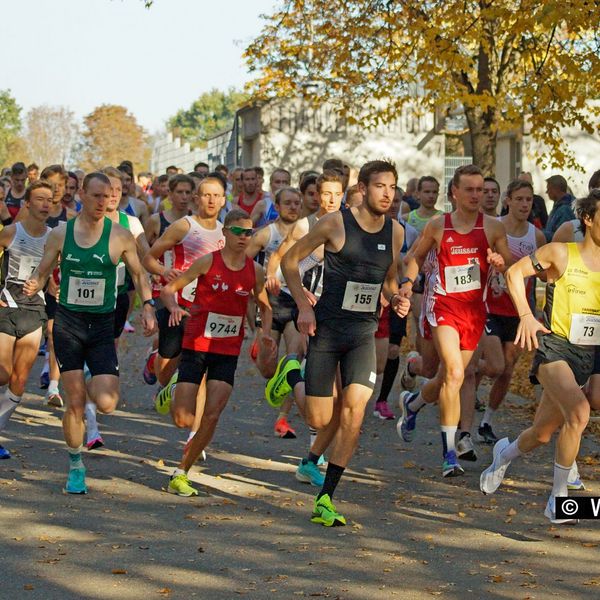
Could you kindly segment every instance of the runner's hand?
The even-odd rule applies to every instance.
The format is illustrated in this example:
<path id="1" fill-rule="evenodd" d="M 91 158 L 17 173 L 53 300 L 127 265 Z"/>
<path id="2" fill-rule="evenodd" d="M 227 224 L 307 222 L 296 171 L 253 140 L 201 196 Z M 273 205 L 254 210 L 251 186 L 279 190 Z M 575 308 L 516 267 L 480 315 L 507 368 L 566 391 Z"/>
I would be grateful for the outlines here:
<path id="1" fill-rule="evenodd" d="M 391 300 L 391 306 L 394 311 L 398 316 L 402 318 L 406 316 L 409 311 L 411 306 L 410 301 L 407 297 L 402 296 L 396 293 Z"/>
<path id="2" fill-rule="evenodd" d="M 526 347 L 529 352 L 533 348 L 538 349 L 538 344 L 537 333 L 549 334 L 552 332 L 545 327 L 531 314 L 521 316 L 514 344 L 518 345 L 522 348 Z"/>
<path id="3" fill-rule="evenodd" d="M 169 283 L 176 279 L 176 278 L 182 274 L 182 273 L 183 272 L 178 269 L 166 269 L 163 274 L 163 278 Z"/>
<path id="4" fill-rule="evenodd" d="M 0 299 L 0 307 L 6 308 L 8 306 L 5 302 Z"/>
<path id="5" fill-rule="evenodd" d="M 311 305 L 311 306 L 315 306 L 317 302 L 317 299 L 315 295 L 309 290 L 303 287 L 303 291 L 305 296 L 308 300 Z"/>
<path id="6" fill-rule="evenodd" d="M 316 332 L 316 321 L 313 309 L 311 308 L 303 308 L 299 309 L 299 313 L 297 321 L 298 330 L 303 334 L 311 336 L 314 336 Z"/>
<path id="7" fill-rule="evenodd" d="M 154 309 L 147 311 L 143 309 L 142 316 L 142 324 L 145 338 L 154 334 L 157 330 L 157 322 L 155 316 Z"/>
<path id="8" fill-rule="evenodd" d="M 169 326 L 171 327 L 178 326 L 184 317 L 189 317 L 190 313 L 178 306 L 171 311 L 169 319 Z"/>
<path id="9" fill-rule="evenodd" d="M 265 287 L 268 292 L 275 296 L 279 295 L 281 289 L 280 280 L 276 277 L 271 276 L 266 278 Z"/>
<path id="10" fill-rule="evenodd" d="M 36 278 L 31 277 L 23 284 L 23 291 L 26 295 L 30 297 L 36 294 L 41 288 L 39 280 Z"/>
<path id="11" fill-rule="evenodd" d="M 489 248 L 487 250 L 487 261 L 489 264 L 497 269 L 502 269 L 506 266 L 503 258 L 498 252 L 494 252 Z"/>

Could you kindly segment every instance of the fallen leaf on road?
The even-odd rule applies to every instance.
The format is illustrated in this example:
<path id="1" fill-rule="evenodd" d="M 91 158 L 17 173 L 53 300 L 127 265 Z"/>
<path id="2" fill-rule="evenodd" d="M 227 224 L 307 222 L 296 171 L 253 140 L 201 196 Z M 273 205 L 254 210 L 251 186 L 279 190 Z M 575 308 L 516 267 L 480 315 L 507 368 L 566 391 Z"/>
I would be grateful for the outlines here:
<path id="1" fill-rule="evenodd" d="M 492 575 L 488 577 L 490 581 L 496 583 L 500 583 L 504 581 L 504 579 L 502 575 Z"/>
<path id="2" fill-rule="evenodd" d="M 513 508 L 510 508 L 507 513 L 508 516 L 515 516 L 517 514 L 517 510 Z"/>
<path id="3" fill-rule="evenodd" d="M 171 589 L 166 587 L 159 590 L 158 593 L 164 595 L 168 595 L 171 593 Z"/>
<path id="4" fill-rule="evenodd" d="M 403 465 L 404 468 L 414 468 L 418 465 L 412 461 L 406 461 Z"/>
<path id="5" fill-rule="evenodd" d="M 587 542 L 583 542 L 582 545 L 584 547 L 590 548 L 593 547 L 597 547 L 598 545 L 598 543 Z"/>
<path id="6" fill-rule="evenodd" d="M 127 574 L 127 570 L 123 569 L 114 569 L 111 571 L 113 575 Z"/>
<path id="7" fill-rule="evenodd" d="M 157 462 L 157 466 L 162 467 L 165 465 L 164 461 L 161 459 L 160 458 Z"/>
<path id="8" fill-rule="evenodd" d="M 458 512 L 458 516 L 462 518 L 463 518 L 467 516 L 466 513 L 462 512 Z"/>
<path id="9" fill-rule="evenodd" d="M 27 591 L 33 590 L 35 589 L 33 585 L 31 584 L 25 584 L 23 587 L 24 590 L 29 590 Z"/>

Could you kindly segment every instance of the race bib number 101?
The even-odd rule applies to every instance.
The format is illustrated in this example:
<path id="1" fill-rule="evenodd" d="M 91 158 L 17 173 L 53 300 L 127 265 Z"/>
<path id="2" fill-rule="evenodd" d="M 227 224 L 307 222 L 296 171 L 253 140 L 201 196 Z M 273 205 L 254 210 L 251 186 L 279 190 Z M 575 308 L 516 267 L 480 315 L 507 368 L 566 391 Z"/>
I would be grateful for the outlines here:
<path id="1" fill-rule="evenodd" d="M 69 277 L 68 291 L 67 300 L 69 304 L 84 306 L 100 306 L 104 304 L 105 283 L 105 279 L 91 278 L 87 278 Z"/>

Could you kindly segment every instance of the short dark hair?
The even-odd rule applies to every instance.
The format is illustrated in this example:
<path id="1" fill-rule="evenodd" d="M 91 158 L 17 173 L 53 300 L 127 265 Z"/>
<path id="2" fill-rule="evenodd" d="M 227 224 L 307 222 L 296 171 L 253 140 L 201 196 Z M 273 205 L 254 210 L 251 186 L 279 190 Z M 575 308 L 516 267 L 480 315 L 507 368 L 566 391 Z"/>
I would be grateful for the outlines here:
<path id="1" fill-rule="evenodd" d="M 34 170 L 39 170 L 39 166 L 34 162 L 29 165 L 28 164 L 27 170 L 28 172 Z"/>
<path id="2" fill-rule="evenodd" d="M 491 182 L 495 184 L 498 190 L 499 193 L 501 189 L 499 183 L 494 177 L 490 176 L 486 176 L 485 178 L 484 176 L 484 183 L 487 182 Z"/>
<path id="3" fill-rule="evenodd" d="M 284 193 L 291 193 L 297 196 L 302 201 L 302 195 L 300 191 L 296 188 L 289 186 L 280 188 L 275 195 L 275 204 L 279 204 Z"/>
<path id="4" fill-rule="evenodd" d="M 216 179 L 218 179 L 222 185 L 225 192 L 227 189 L 227 180 L 225 176 L 221 173 L 217 171 L 213 171 L 207 175 L 207 178 Z"/>
<path id="5" fill-rule="evenodd" d="M 439 183 L 438 181 L 435 177 L 428 175 L 425 176 L 423 176 L 418 180 L 417 187 L 417 191 L 420 191 L 422 188 L 422 184 L 425 183 L 436 183 L 439 189 Z"/>
<path id="6" fill-rule="evenodd" d="M 82 186 L 83 190 L 87 191 L 88 188 L 91 181 L 95 179 L 99 180 L 106 185 L 110 186 L 110 181 L 108 177 L 104 173 L 97 171 L 86 174 L 84 178 Z"/>
<path id="7" fill-rule="evenodd" d="M 473 164 L 459 166 L 455 171 L 452 178 L 452 184 L 454 187 L 458 187 L 460 183 L 460 177 L 465 176 L 478 175 L 483 176 L 481 169 L 477 166 Z"/>
<path id="8" fill-rule="evenodd" d="M 533 191 L 533 186 L 530 182 L 518 179 L 511 181 L 507 187 L 506 192 L 507 196 L 512 198 L 512 194 L 517 191 L 521 189 L 528 188 L 533 194 L 534 190 Z"/>
<path id="9" fill-rule="evenodd" d="M 328 182 L 339 182 L 343 187 L 343 182 L 341 174 L 337 171 L 333 170 L 325 170 L 316 180 L 317 191 L 320 193 L 321 189 L 323 183 Z"/>
<path id="10" fill-rule="evenodd" d="M 588 189 L 590 190 L 600 188 L 600 170 L 596 170 L 592 175 L 588 183 Z"/>
<path id="11" fill-rule="evenodd" d="M 309 186 L 312 185 L 316 185 L 318 177 L 317 175 L 308 175 L 301 179 L 300 185 L 300 189 L 299 187 L 301 193 L 304 194 Z"/>
<path id="12" fill-rule="evenodd" d="M 338 171 L 343 175 L 344 165 L 341 159 L 334 158 L 330 158 L 325 160 L 322 165 L 323 171 L 329 170 L 333 170 Z"/>
<path id="13" fill-rule="evenodd" d="M 264 177 L 264 168 L 263 168 L 259 166 L 255 166 L 254 169 L 257 175 L 257 176 L 265 178 Z"/>
<path id="14" fill-rule="evenodd" d="M 118 170 L 126 174 L 133 179 L 134 175 L 132 167 L 126 162 L 122 162 L 117 168 L 118 168 Z"/>
<path id="15" fill-rule="evenodd" d="M 157 182 L 159 183 L 163 183 L 169 180 L 170 176 L 169 175 L 165 173 L 166 174 L 162 174 L 157 177 Z"/>
<path id="16" fill-rule="evenodd" d="M 577 200 L 575 212 L 583 227 L 585 227 L 584 218 L 587 217 L 592 221 L 597 211 L 597 206 L 600 199 L 600 189 L 592 189 L 588 195 Z"/>
<path id="17" fill-rule="evenodd" d="M 358 176 L 358 182 L 368 186 L 372 175 L 382 173 L 392 173 L 394 177 L 395 181 L 397 181 L 397 171 L 395 165 L 391 161 L 383 160 L 373 160 L 375 161 L 370 161 L 361 166 Z"/>
<path id="18" fill-rule="evenodd" d="M 77 187 L 79 187 L 79 178 L 76 173 L 72 171 L 69 171 L 67 172 L 68 178 L 72 178 L 75 179 Z"/>
<path id="19" fill-rule="evenodd" d="M 209 169 L 209 165 L 207 163 L 203 162 L 199 162 L 194 165 L 194 172 L 197 168 L 201 167 L 205 167 L 203 168 Z"/>
<path id="20" fill-rule="evenodd" d="M 242 209 L 234 208 L 226 214 L 224 221 L 224 226 L 227 227 L 232 223 L 236 221 L 243 220 L 251 220 L 250 215 Z"/>
<path id="21" fill-rule="evenodd" d="M 168 170 L 175 169 L 173 170 L 178 171 L 178 167 L 177 167 L 174 165 L 170 165 L 166 167 L 165 172 L 170 171 Z"/>
<path id="22" fill-rule="evenodd" d="M 195 185 L 194 181 L 190 176 L 183 174 L 178 174 L 173 176 L 169 180 L 169 191 L 173 192 L 177 186 L 177 185 L 182 184 L 186 184 L 190 185 L 192 192 L 195 190 Z"/>
<path id="23" fill-rule="evenodd" d="M 224 171 L 227 175 L 229 172 L 229 171 L 228 167 L 224 164 L 220 164 L 215 167 L 215 172 L 219 172 Z"/>
<path id="24" fill-rule="evenodd" d="M 22 175 L 26 174 L 26 167 L 24 163 L 22 162 L 17 162 L 12 165 L 12 166 L 10 170 L 11 172 L 11 176 L 16 175 Z"/>
<path id="25" fill-rule="evenodd" d="M 258 167 L 245 167 L 247 168 L 243 168 L 243 173 L 250 172 L 254 172 L 258 177 L 259 169 Z M 263 172 L 264 174 L 264 171 Z"/>
<path id="26" fill-rule="evenodd" d="M 47 179 L 54 175 L 58 175 L 62 177 L 66 181 L 68 177 L 68 174 L 63 165 L 57 164 L 47 166 L 43 169 L 40 175 L 40 179 Z"/>
<path id="27" fill-rule="evenodd" d="M 54 186 L 47 180 L 40 179 L 35 181 L 28 186 L 25 192 L 24 200 L 29 201 L 32 193 L 36 190 L 42 188 L 47 189 L 54 193 Z"/>
<path id="28" fill-rule="evenodd" d="M 561 175 L 553 175 L 546 179 L 546 183 L 551 186 L 566 194 L 568 190 L 568 185 L 566 179 Z"/>

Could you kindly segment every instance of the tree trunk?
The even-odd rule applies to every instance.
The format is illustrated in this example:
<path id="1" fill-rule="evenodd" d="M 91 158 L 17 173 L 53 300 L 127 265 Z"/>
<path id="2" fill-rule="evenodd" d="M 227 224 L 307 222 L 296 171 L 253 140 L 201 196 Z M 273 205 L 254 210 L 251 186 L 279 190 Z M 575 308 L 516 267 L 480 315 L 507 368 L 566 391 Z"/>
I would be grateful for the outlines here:
<path id="1" fill-rule="evenodd" d="M 497 117 L 495 110 L 489 108 L 485 111 L 478 107 L 465 107 L 465 115 L 467 119 L 471 139 L 473 159 L 473 163 L 479 167 L 483 172 L 485 176 L 495 176 L 496 160 L 496 144 L 497 134 L 495 125 Z"/>

